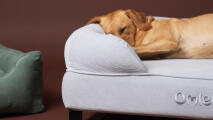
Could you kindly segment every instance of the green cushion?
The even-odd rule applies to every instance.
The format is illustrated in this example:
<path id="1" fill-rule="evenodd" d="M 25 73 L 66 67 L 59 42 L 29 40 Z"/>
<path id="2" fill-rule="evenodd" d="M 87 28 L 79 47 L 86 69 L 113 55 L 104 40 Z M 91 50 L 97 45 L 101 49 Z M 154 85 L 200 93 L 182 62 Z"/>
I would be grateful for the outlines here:
<path id="1" fill-rule="evenodd" d="M 0 77 L 4 75 L 4 71 L 0 68 Z"/>
<path id="2" fill-rule="evenodd" d="M 41 112 L 44 108 L 44 107 L 42 99 L 42 61 L 41 54 L 39 51 L 35 51 L 26 53 L 24 53 L 20 51 L 10 49 L 0 45 L 0 113 L 32 113 Z"/>

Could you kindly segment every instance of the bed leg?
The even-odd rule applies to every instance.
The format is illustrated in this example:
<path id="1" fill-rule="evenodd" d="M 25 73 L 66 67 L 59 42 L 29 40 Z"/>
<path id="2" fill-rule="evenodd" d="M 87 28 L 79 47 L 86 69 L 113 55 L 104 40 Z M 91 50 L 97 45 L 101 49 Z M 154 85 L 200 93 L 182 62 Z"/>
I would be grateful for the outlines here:
<path id="1" fill-rule="evenodd" d="M 82 120 L 82 111 L 70 110 L 69 111 L 69 120 Z"/>

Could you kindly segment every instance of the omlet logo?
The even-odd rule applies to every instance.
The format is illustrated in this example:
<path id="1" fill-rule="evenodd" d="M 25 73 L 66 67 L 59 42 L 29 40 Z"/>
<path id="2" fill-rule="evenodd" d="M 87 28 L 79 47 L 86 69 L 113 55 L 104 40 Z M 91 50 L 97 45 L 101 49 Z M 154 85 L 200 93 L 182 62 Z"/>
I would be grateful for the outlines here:
<path id="1" fill-rule="evenodd" d="M 196 105 L 194 106 L 198 105 L 201 106 L 203 105 L 208 106 L 213 104 L 213 94 L 212 96 L 206 95 L 205 95 L 201 93 L 197 95 L 185 94 L 181 92 L 179 92 L 175 95 L 174 99 L 175 97 L 175 102 L 180 105 L 185 104 Z"/>

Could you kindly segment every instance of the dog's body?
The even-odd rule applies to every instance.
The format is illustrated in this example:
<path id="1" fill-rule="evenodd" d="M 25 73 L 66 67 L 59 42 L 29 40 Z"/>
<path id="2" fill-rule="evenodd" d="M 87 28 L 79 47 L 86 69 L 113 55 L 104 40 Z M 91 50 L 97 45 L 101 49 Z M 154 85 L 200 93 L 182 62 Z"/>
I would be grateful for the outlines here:
<path id="1" fill-rule="evenodd" d="M 173 19 L 163 20 L 154 20 L 151 24 L 152 28 L 149 30 L 144 34 L 140 36 L 140 31 L 137 36 L 138 37 L 139 37 L 135 47 L 136 52 L 141 56 L 160 55 L 160 54 L 164 55 L 165 54 L 166 55 L 162 57 L 171 58 L 213 58 L 213 14 L 208 14 L 200 16 L 184 20 L 172 18 Z"/>
<path id="2" fill-rule="evenodd" d="M 152 17 L 148 18 L 144 14 L 145 18 L 143 16 L 139 18 L 141 19 L 134 18 L 141 14 L 135 14 L 133 10 L 134 16 L 131 16 L 131 11 L 127 15 L 129 18 L 129 20 L 123 16 L 122 12 L 127 12 L 120 10 L 113 13 L 109 14 L 105 16 L 101 16 L 103 22 L 104 20 L 106 21 L 101 23 L 101 19 L 99 17 L 99 24 L 102 26 L 106 33 L 110 33 L 120 37 L 127 41 L 135 50 L 138 55 L 142 58 L 184 58 L 191 58 L 195 59 L 206 58 L 213 58 L 213 14 L 207 14 L 192 18 L 186 19 L 178 19 L 174 18 L 162 20 L 153 20 Z M 121 34 L 116 33 L 117 29 L 118 28 L 124 31 L 123 28 L 128 29 Z M 141 20 L 142 21 L 138 26 L 137 22 Z M 128 23 L 125 28 L 123 23 Z M 108 15 L 114 16 L 109 19 Z M 134 22 L 130 22 L 131 19 Z M 134 26 L 137 29 L 133 29 Z M 113 25 L 113 23 L 117 23 Z M 121 35 L 125 33 L 125 35 Z"/>

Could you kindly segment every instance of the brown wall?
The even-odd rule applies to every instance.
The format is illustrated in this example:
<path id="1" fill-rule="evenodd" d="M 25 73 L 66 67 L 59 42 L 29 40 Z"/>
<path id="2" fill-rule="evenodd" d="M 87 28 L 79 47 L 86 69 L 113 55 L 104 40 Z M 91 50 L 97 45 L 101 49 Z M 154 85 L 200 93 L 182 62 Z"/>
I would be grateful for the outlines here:
<path id="1" fill-rule="evenodd" d="M 139 11 L 143 11 L 149 15 L 165 16 L 178 17 L 189 17 L 211 12 L 213 12 L 213 0 L 74 0 L 8 0 L 0 0 L 0 43 L 8 46 L 14 48 L 26 51 L 33 50 L 41 50 L 43 53 L 44 61 L 44 65 L 46 69 L 64 69 L 63 50 L 64 44 L 66 40 L 72 31 L 77 28 L 83 25 L 89 19 L 94 16 L 101 15 L 105 13 L 110 12 L 117 9 L 129 9 L 127 8 L 135 9 Z"/>
<path id="2" fill-rule="evenodd" d="M 66 40 L 72 31 L 79 27 L 84 25 L 84 23 L 92 17 L 100 15 L 118 9 L 127 9 L 129 8 L 144 12 L 150 15 L 164 16 L 177 17 L 190 17 L 202 14 L 207 13 L 213 12 L 213 0 L 0 0 L 0 43 L 9 47 L 25 51 L 35 50 L 39 50 L 43 52 L 44 66 L 44 89 L 47 93 L 48 90 L 57 90 L 58 95 L 60 92 L 61 80 L 65 69 L 63 52 L 64 50 L 64 45 Z M 49 82 L 52 85 L 48 85 Z"/>

